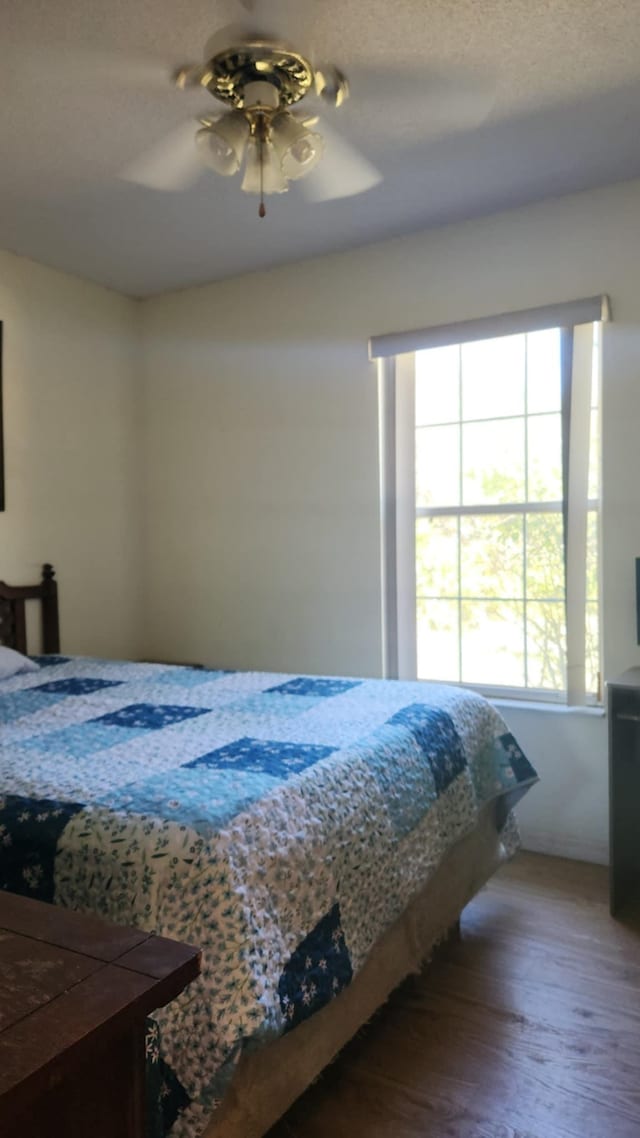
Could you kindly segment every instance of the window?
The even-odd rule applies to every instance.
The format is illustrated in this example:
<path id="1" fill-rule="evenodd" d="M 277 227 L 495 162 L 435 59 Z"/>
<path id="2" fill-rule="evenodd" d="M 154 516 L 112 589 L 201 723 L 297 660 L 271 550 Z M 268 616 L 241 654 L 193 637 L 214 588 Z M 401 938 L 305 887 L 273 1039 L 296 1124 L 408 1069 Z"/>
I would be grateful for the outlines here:
<path id="1" fill-rule="evenodd" d="M 490 695 L 584 703 L 600 698 L 599 531 L 599 394 L 602 297 L 567 312 L 565 306 L 374 341 L 371 346 L 400 348 L 411 338 L 413 352 L 385 351 L 380 374 L 385 546 L 384 558 L 387 673 L 474 686 Z"/>

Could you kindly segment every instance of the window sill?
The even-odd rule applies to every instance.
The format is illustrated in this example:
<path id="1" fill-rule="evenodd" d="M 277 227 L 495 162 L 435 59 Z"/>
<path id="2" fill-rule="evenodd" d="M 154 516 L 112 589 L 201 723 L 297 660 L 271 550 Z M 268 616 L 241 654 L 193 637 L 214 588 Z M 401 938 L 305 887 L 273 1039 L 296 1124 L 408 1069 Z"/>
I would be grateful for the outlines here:
<path id="1" fill-rule="evenodd" d="M 538 713 L 549 713 L 553 715 L 559 714 L 573 716 L 603 718 L 606 713 L 604 705 L 580 706 L 568 706 L 564 704 L 547 702 L 488 697 L 490 702 L 498 709 L 505 712 L 510 710 L 527 711 L 534 711 Z"/>

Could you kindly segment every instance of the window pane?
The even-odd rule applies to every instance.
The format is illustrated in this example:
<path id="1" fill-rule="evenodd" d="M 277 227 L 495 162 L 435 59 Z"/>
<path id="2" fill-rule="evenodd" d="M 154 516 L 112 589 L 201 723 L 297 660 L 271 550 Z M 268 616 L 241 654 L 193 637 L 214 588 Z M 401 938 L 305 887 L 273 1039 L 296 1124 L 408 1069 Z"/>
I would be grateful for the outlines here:
<path id="1" fill-rule="evenodd" d="M 459 589 L 458 570 L 458 524 L 455 518 L 441 518 L 419 518 L 416 522 L 416 579 L 418 596 L 439 597 L 457 597 Z"/>
<path id="2" fill-rule="evenodd" d="M 525 335 L 517 335 L 469 343 L 461 345 L 462 377 L 462 403 L 464 420 L 492 418 L 502 416 L 520 415 L 524 413 L 525 355 Z"/>
<path id="3" fill-rule="evenodd" d="M 560 347 L 561 341 L 559 329 L 550 329 L 527 334 L 527 408 L 529 413 L 561 411 L 561 398 Z"/>
<path id="4" fill-rule="evenodd" d="M 448 423 L 459 420 L 459 362 L 460 350 L 458 344 L 415 353 L 415 390 L 416 426 Z"/>
<path id="5" fill-rule="evenodd" d="M 600 668 L 599 639 L 599 615 L 597 602 L 587 602 L 586 610 L 586 676 L 585 683 L 587 693 L 601 698 L 599 672 Z"/>
<path id="6" fill-rule="evenodd" d="M 460 681 L 458 652 L 459 634 L 458 601 L 430 600 L 417 602 L 417 678 L 448 681 Z"/>
<path id="7" fill-rule="evenodd" d="M 588 488 L 588 497 L 598 499 L 600 495 L 600 418 L 599 411 L 596 409 L 591 411 L 590 422 L 589 461 Z"/>
<path id="8" fill-rule="evenodd" d="M 524 502 L 525 495 L 524 456 L 525 452 L 524 417 L 500 421 L 464 425 L 462 429 L 463 463 L 463 505 L 476 505 L 490 503 Z"/>
<path id="9" fill-rule="evenodd" d="M 523 686 L 525 678 L 524 665 L 524 623 L 522 602 L 462 601 L 462 682 L 487 685 Z"/>
<path id="10" fill-rule="evenodd" d="M 565 591 L 563 524 L 561 512 L 552 514 L 530 514 L 526 520 L 526 545 L 527 557 L 526 580 L 526 594 L 528 598 L 537 600 L 556 599 L 564 601 Z"/>
<path id="11" fill-rule="evenodd" d="M 556 691 L 565 691 L 566 683 L 564 663 L 566 655 L 566 638 L 565 607 L 563 602 L 536 602 L 527 603 L 527 654 L 528 686 Z"/>
<path id="12" fill-rule="evenodd" d="M 540 415 L 530 418 L 528 422 L 528 501 L 561 501 L 563 496 L 562 479 L 562 459 L 561 414 Z"/>
<path id="13" fill-rule="evenodd" d="M 459 444 L 460 430 L 458 426 L 423 427 L 416 430 L 416 499 L 418 507 L 456 505 L 460 505 L 459 454 Z"/>
<path id="14" fill-rule="evenodd" d="M 523 536 L 523 517 L 515 515 L 492 515 L 484 517 L 461 517 L 461 591 L 463 596 L 470 598 L 484 597 L 523 598 L 523 583 L 524 551 Z"/>
<path id="15" fill-rule="evenodd" d="M 597 602 L 599 594 L 599 566 L 598 562 L 599 544 L 599 519 L 597 511 L 593 510 L 587 513 L 587 551 L 586 574 L 586 596 L 589 601 Z"/>

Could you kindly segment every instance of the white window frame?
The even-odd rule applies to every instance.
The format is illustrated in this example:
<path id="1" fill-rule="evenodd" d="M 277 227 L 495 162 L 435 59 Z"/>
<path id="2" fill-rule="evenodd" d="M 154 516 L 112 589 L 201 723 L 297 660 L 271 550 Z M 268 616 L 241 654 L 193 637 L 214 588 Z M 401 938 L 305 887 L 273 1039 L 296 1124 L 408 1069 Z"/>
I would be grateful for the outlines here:
<path id="1" fill-rule="evenodd" d="M 587 499 L 588 475 L 588 424 L 584 419 L 590 415 L 593 324 L 611 320 L 608 297 L 600 296 L 432 328 L 374 337 L 369 342 L 370 358 L 378 361 L 380 479 L 383 675 L 415 680 L 417 672 L 415 530 L 415 353 L 430 348 L 494 338 L 550 328 L 562 328 L 563 501 L 557 505 L 565 520 L 565 571 L 567 603 L 566 693 L 540 692 L 535 689 L 475 686 L 489 697 L 564 703 L 575 707 L 592 701 L 585 693 L 585 571 L 588 511 L 600 505 Z M 521 512 L 532 512 L 531 504 L 517 507 Z"/>

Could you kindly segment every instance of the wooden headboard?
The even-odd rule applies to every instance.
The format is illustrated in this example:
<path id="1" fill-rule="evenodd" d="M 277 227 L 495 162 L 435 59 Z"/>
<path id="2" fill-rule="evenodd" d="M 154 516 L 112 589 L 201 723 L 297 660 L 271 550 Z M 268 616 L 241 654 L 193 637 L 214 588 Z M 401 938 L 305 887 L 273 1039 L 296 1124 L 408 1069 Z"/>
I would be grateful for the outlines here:
<path id="1" fill-rule="evenodd" d="M 29 600 L 41 601 L 42 652 L 46 654 L 58 653 L 60 649 L 57 585 L 53 567 L 48 563 L 43 565 L 41 582 L 35 585 L 19 586 L 11 586 L 0 581 L 0 643 L 26 654 L 27 650 L 27 635 L 25 603 Z"/>

